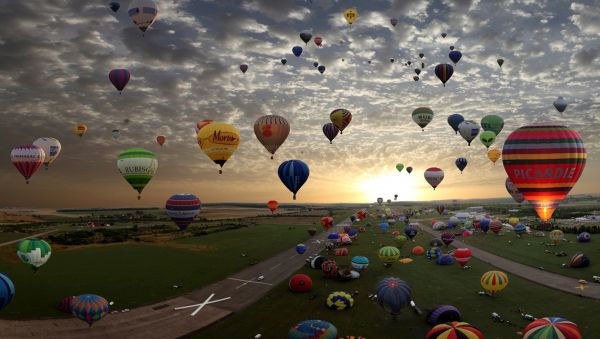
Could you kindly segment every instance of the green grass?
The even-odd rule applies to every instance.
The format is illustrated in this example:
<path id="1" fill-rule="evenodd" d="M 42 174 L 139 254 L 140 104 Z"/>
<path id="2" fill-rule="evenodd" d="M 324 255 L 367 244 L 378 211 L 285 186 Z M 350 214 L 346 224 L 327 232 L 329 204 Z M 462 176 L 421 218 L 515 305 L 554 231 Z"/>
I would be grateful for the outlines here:
<path id="1" fill-rule="evenodd" d="M 550 316 L 561 316 L 578 323 L 585 337 L 591 337 L 600 332 L 600 323 L 591 321 L 590 312 L 599 307 L 600 302 L 564 293 L 538 285 L 509 274 L 509 286 L 495 297 L 480 296 L 477 292 L 482 290 L 479 281 L 482 274 L 493 267 L 475 259 L 468 262 L 472 269 L 460 270 L 458 264 L 451 266 L 439 266 L 422 256 L 414 257 L 415 261 L 405 265 L 398 263 L 386 269 L 377 257 L 379 244 L 393 245 L 391 234 L 382 235 L 374 227 L 359 235 L 359 239 L 349 247 L 350 253 L 349 257 L 334 257 L 339 265 L 348 265 L 353 255 L 366 255 L 370 260 L 370 266 L 357 281 L 343 282 L 325 279 L 322 272 L 305 267 L 298 271 L 312 277 L 314 285 L 310 294 L 295 294 L 288 290 L 287 282 L 283 282 L 264 298 L 244 311 L 229 317 L 197 334 L 196 338 L 249 338 L 260 332 L 264 338 L 284 338 L 292 325 L 302 320 L 319 319 L 330 321 L 338 328 L 340 336 L 351 335 L 382 339 L 389 338 L 423 338 L 430 327 L 425 321 L 425 314 L 419 317 L 408 308 L 395 320 L 375 303 L 366 297 L 373 292 L 377 282 L 386 277 L 398 277 L 408 282 L 412 288 L 414 301 L 424 311 L 440 304 L 450 304 L 459 308 L 465 321 L 469 322 L 483 331 L 487 338 L 517 338 L 516 332 L 521 330 L 529 321 L 522 320 L 516 310 L 520 308 L 537 317 Z M 325 300 L 328 293 L 338 290 L 350 292 L 359 291 L 355 298 L 355 307 L 345 311 L 333 311 L 326 307 Z M 403 255 L 410 253 L 412 246 L 419 244 L 428 247 L 430 236 L 421 233 L 415 238 L 417 242 L 406 244 L 401 250 Z M 496 312 L 517 326 L 510 326 L 492 322 L 491 312 Z M 378 220 L 368 219 L 364 223 L 378 224 Z M 311 293 L 316 293 L 317 297 L 311 301 Z M 404 227 L 397 224 L 394 228 L 398 229 Z"/>
<path id="2" fill-rule="evenodd" d="M 0 243 L 2 243 L 18 239 L 26 237 L 30 234 L 26 233 L 20 233 L 4 232 L 0 232 Z"/>
<path id="3" fill-rule="evenodd" d="M 306 230 L 319 217 L 307 218 L 307 226 L 261 225 L 215 233 L 204 236 L 181 239 L 165 244 L 130 243 L 114 245 L 99 245 L 63 251 L 54 251 L 49 261 L 35 273 L 19 261 L 12 246 L 0 247 L 0 271 L 8 274 L 16 286 L 16 296 L 12 303 L 2 310 L 1 318 L 25 319 L 64 316 L 55 309 L 57 304 L 64 296 L 95 293 L 115 302 L 114 309 L 130 308 L 163 300 L 217 281 L 246 267 L 253 261 L 259 261 L 306 240 L 309 236 Z M 179 289 L 172 289 L 173 284 L 184 285 Z M 248 257 L 242 257 L 240 253 L 245 253 Z"/>

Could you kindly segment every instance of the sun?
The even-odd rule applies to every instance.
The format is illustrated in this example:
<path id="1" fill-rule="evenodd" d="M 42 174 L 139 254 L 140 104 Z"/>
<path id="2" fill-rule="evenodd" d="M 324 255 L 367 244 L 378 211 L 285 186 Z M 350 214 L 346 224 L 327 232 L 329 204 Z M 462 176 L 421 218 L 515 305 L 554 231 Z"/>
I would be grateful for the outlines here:
<path id="1" fill-rule="evenodd" d="M 368 201 L 376 201 L 380 197 L 386 201 L 389 199 L 394 200 L 394 195 L 398 195 L 397 200 L 404 201 L 411 201 L 420 200 L 422 194 L 421 189 L 417 186 L 415 177 L 405 172 L 367 178 L 358 183 L 364 199 Z"/>

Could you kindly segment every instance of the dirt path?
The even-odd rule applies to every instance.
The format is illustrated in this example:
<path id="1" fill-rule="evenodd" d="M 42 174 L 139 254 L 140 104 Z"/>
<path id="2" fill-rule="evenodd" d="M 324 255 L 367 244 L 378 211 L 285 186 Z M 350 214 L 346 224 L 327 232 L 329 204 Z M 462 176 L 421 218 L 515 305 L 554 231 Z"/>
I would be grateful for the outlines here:
<path id="1" fill-rule="evenodd" d="M 322 232 L 304 243 L 309 247 L 303 255 L 298 255 L 293 247 L 220 281 L 193 291 L 185 295 L 158 303 L 133 309 L 126 313 L 110 314 L 90 328 L 83 322 L 75 318 L 21 321 L 9 320 L 0 320 L 0 337 L 4 339 L 21 338 L 135 338 L 145 339 L 152 338 L 177 338 L 200 330 L 211 324 L 245 308 L 259 300 L 275 286 L 287 279 L 306 263 L 308 256 L 321 252 L 324 248 L 328 232 Z M 177 310 L 174 308 L 202 303 L 214 293 L 212 300 L 230 297 L 230 299 L 204 306 L 195 317 L 190 315 L 197 307 Z M 330 231 L 338 229 L 351 222 L 347 218 Z"/>
<path id="2" fill-rule="evenodd" d="M 594 299 L 600 299 L 600 284 L 589 282 L 583 290 L 577 288 L 579 284 L 577 279 L 542 270 L 526 265 L 515 262 L 488 252 L 467 244 L 455 239 L 451 245 L 455 247 L 466 247 L 472 250 L 472 256 L 477 258 L 482 261 L 494 266 L 505 272 L 513 274 L 541 285 L 569 293 Z M 435 237 L 440 238 L 440 233 L 420 224 L 419 229 Z"/>
<path id="3" fill-rule="evenodd" d="M 20 242 L 21 241 L 25 239 L 36 238 L 41 236 L 44 235 L 58 231 L 60 229 L 54 229 L 52 230 L 24 237 L 19 239 L 8 241 L 9 242 L 0 243 L 0 247 L 9 245 Z"/>

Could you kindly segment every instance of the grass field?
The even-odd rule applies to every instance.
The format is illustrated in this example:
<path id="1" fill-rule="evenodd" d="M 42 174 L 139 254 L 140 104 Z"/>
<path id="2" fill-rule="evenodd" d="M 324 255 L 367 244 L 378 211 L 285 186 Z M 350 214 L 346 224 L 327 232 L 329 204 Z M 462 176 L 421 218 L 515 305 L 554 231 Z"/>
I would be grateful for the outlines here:
<path id="1" fill-rule="evenodd" d="M 264 338 L 284 338 L 292 325 L 302 320 L 319 319 L 330 321 L 338 328 L 340 336 L 361 335 L 370 338 L 423 338 L 430 327 L 425 321 L 425 314 L 419 317 L 408 308 L 395 320 L 375 303 L 366 297 L 373 292 L 377 282 L 386 277 L 399 277 L 411 285 L 415 302 L 424 311 L 440 304 L 450 304 L 459 308 L 465 321 L 469 322 L 483 331 L 487 338 L 517 338 L 517 333 L 529 322 L 522 319 L 517 309 L 521 309 L 537 317 L 550 316 L 562 316 L 579 324 L 584 337 L 591 337 L 600 332 L 600 323 L 592 322 L 591 312 L 600 306 L 600 302 L 575 296 L 544 287 L 509 274 L 509 286 L 495 297 L 480 296 L 477 292 L 482 290 L 479 281 L 482 274 L 495 268 L 473 258 L 469 263 L 472 269 L 460 270 L 458 264 L 450 266 L 439 266 L 422 256 L 413 257 L 415 261 L 405 265 L 398 263 L 389 268 L 383 266 L 377 255 L 380 244 L 394 245 L 391 234 L 381 234 L 375 227 L 370 227 L 349 248 L 349 257 L 334 257 L 339 265 L 349 265 L 352 256 L 363 255 L 370 259 L 370 266 L 362 275 L 360 279 L 347 282 L 341 282 L 324 278 L 322 271 L 304 267 L 298 272 L 309 275 L 313 280 L 313 290 L 306 294 L 296 294 L 289 291 L 287 281 L 281 284 L 259 302 L 238 314 L 233 315 L 197 334 L 195 338 L 249 338 L 260 332 Z M 349 292 L 358 291 L 353 308 L 343 311 L 329 310 L 325 304 L 326 296 L 331 292 L 340 290 Z M 410 253 L 412 246 L 419 244 L 427 248 L 431 237 L 421 233 L 415 238 L 417 242 L 406 244 L 401 250 L 403 255 Z M 514 326 L 497 323 L 491 319 L 491 312 L 497 312 L 505 319 L 510 320 Z M 361 223 L 356 226 L 369 222 L 376 226 L 379 221 L 372 219 Z M 404 226 L 395 225 L 396 230 Z M 314 292 L 316 298 L 310 298 Z"/>
<path id="2" fill-rule="evenodd" d="M 320 217 L 304 217 L 304 225 L 294 222 L 296 226 L 288 226 L 284 218 L 264 218 L 262 222 L 280 220 L 278 224 L 263 224 L 201 236 L 154 244 L 132 243 L 70 247 L 65 250 L 54 251 L 49 261 L 36 273 L 21 263 L 15 253 L 15 245 L 0 247 L 0 271 L 8 274 L 15 284 L 17 293 L 13 302 L 2 310 L 1 318 L 26 319 L 64 316 L 56 310 L 56 304 L 65 296 L 86 293 L 95 293 L 115 302 L 114 309 L 129 308 L 162 300 L 214 282 L 246 267 L 253 261 L 259 261 L 308 239 L 307 228 L 317 222 Z M 352 213 L 348 210 L 337 210 L 335 214 L 338 218 L 347 217 Z M 174 284 L 184 286 L 173 290 Z M 294 221 L 299 217 L 288 217 Z M 248 255 L 242 258 L 241 253 Z"/>

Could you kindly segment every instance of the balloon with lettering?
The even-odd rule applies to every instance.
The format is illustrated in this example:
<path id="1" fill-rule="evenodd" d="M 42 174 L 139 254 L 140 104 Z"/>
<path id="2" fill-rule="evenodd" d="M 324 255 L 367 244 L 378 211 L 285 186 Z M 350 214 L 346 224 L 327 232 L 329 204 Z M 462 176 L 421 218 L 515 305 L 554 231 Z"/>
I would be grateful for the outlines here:
<path id="1" fill-rule="evenodd" d="M 483 132 L 479 135 L 481 143 L 488 148 L 492 145 L 496 138 L 496 134 L 492 131 L 488 130 Z"/>
<path id="2" fill-rule="evenodd" d="M 313 40 L 316 46 L 318 47 L 322 47 L 323 39 L 322 37 L 318 36 L 313 39 Z"/>
<path id="3" fill-rule="evenodd" d="M 43 149 L 45 155 L 43 163 L 46 169 L 54 162 L 60 153 L 61 149 L 61 143 L 56 138 L 48 137 L 44 137 L 34 140 L 33 144 Z"/>
<path id="4" fill-rule="evenodd" d="M 358 10 L 355 8 L 349 8 L 345 10 L 344 10 L 343 14 L 347 22 L 351 25 L 356 19 L 358 15 Z"/>
<path id="5" fill-rule="evenodd" d="M 423 132 L 425 127 L 432 121 L 434 114 L 431 108 L 425 107 L 417 107 L 412 113 L 412 118 L 415 123 L 420 127 L 422 128 Z"/>
<path id="6" fill-rule="evenodd" d="M 271 160 L 279 147 L 284 143 L 288 136 L 290 131 L 290 126 L 288 122 L 284 117 L 277 115 L 265 115 L 257 119 L 254 124 L 254 133 L 259 141 L 267 150 L 272 155 Z"/>
<path id="7" fill-rule="evenodd" d="M 240 141 L 240 133 L 233 125 L 221 122 L 214 122 L 205 126 L 198 132 L 197 141 L 203 152 L 214 162 L 222 168 L 223 166 L 235 151 L 239 145 Z M 221 175 L 222 171 L 220 168 L 219 172 Z"/>
<path id="8" fill-rule="evenodd" d="M 239 67 L 243 74 L 245 74 L 247 71 L 249 67 L 247 64 L 241 64 Z"/>
<path id="9" fill-rule="evenodd" d="M 462 115 L 458 114 L 453 114 L 449 116 L 447 120 L 449 125 L 450 125 L 455 132 L 455 134 L 458 134 L 458 125 L 464 121 L 464 117 Z"/>
<path id="10" fill-rule="evenodd" d="M 309 176 L 309 167 L 303 161 L 299 160 L 289 160 L 280 164 L 278 169 L 278 173 L 279 177 L 282 182 L 293 194 L 293 199 L 296 200 L 296 194 L 307 180 Z"/>
<path id="11" fill-rule="evenodd" d="M 75 134 L 81 137 L 87 132 L 88 128 L 85 124 L 79 123 L 74 126 L 74 130 Z"/>
<path id="12" fill-rule="evenodd" d="M 339 129 L 332 123 L 325 123 L 327 124 L 323 125 L 323 132 L 327 138 L 330 142 L 331 145 L 333 140 L 338 134 L 339 132 Z"/>
<path id="13" fill-rule="evenodd" d="M 526 199 L 523 195 L 510 179 L 510 177 L 507 177 L 505 182 L 505 186 L 507 191 L 516 202 L 520 204 L 521 203 Z"/>
<path id="14" fill-rule="evenodd" d="M 199 214 L 201 207 L 201 201 L 195 195 L 187 193 L 177 194 L 171 196 L 167 201 L 165 207 L 167 213 L 173 222 L 182 230 L 186 230 L 189 225 L 193 222 L 195 217 Z"/>
<path id="15" fill-rule="evenodd" d="M 120 95 L 127 84 L 130 79 L 130 74 L 128 70 L 124 69 L 114 69 L 109 72 L 109 79 L 113 85 L 119 92 Z"/>
<path id="16" fill-rule="evenodd" d="M 460 170 L 461 174 L 466 167 L 468 163 L 468 161 L 467 159 L 463 157 L 460 157 L 456 159 L 455 162 L 456 167 Z"/>
<path id="17" fill-rule="evenodd" d="M 14 147 L 11 152 L 10 157 L 13 164 L 25 179 L 27 184 L 29 183 L 29 179 L 36 173 L 44 162 L 45 156 L 44 150 L 40 147 L 33 144 L 27 144 Z"/>
<path id="18" fill-rule="evenodd" d="M 437 77 L 438 77 L 445 87 L 445 83 L 452 77 L 454 70 L 453 66 L 449 64 L 438 64 L 435 68 L 435 73 Z"/>
<path id="19" fill-rule="evenodd" d="M 433 188 L 435 190 L 437 186 L 441 183 L 444 177 L 444 171 L 439 168 L 435 167 L 431 167 L 426 170 L 424 174 L 425 179 Z"/>
<path id="20" fill-rule="evenodd" d="M 575 131 L 563 125 L 549 123 L 523 126 L 509 135 L 504 145 L 502 153 L 504 168 L 511 180 L 523 195 L 533 206 L 541 220 L 545 222 L 550 219 L 559 202 L 563 200 L 579 179 L 585 167 L 587 156 L 586 149 L 580 135 Z"/>
<path id="21" fill-rule="evenodd" d="M 156 137 L 156 139 L 157 143 L 161 146 L 163 146 L 163 145 L 166 141 L 166 137 L 162 135 L 160 135 Z"/>
<path id="22" fill-rule="evenodd" d="M 480 128 L 478 124 L 474 121 L 470 120 L 466 120 L 462 122 L 461 122 L 458 127 L 459 128 L 459 132 L 463 138 L 467 141 L 469 146 L 470 146 L 471 141 L 479 134 Z"/>
<path id="23" fill-rule="evenodd" d="M 559 96 L 554 102 L 553 104 L 555 108 L 556 108 L 558 112 L 563 113 L 566 109 L 568 105 L 565 99 L 561 96 Z"/>
<path id="24" fill-rule="evenodd" d="M 334 109 L 330 114 L 330 119 L 335 126 L 339 129 L 341 135 L 342 133 L 343 135 L 343 130 L 349 125 L 352 119 L 352 115 L 351 112 L 345 109 Z"/>
<path id="25" fill-rule="evenodd" d="M 501 153 L 498 149 L 492 148 L 494 149 L 490 149 L 487 153 L 488 159 L 494 163 L 495 164 L 497 160 L 501 157 Z"/>
<path id="26" fill-rule="evenodd" d="M 118 155 L 117 161 L 117 167 L 120 173 L 123 177 L 138 193 L 138 200 L 141 199 L 141 193 L 157 171 L 158 162 L 154 153 L 148 150 L 141 148 L 131 148 Z"/>
<path id="27" fill-rule="evenodd" d="M 154 22 L 158 14 L 158 8 L 156 4 L 153 0 L 131 0 L 128 10 L 128 14 L 131 19 L 136 26 L 144 33 Z"/>

